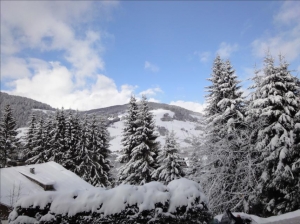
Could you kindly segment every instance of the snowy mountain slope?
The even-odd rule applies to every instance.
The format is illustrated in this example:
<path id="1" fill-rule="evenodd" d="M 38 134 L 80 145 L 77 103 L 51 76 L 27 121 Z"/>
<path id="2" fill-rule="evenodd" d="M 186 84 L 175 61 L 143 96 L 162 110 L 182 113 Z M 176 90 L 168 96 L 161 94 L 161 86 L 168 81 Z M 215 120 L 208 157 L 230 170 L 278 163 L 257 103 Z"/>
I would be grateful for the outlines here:
<path id="1" fill-rule="evenodd" d="M 156 128 L 156 132 L 159 136 L 157 140 L 160 142 L 163 147 L 165 139 L 165 132 L 169 132 L 173 130 L 176 133 L 177 141 L 180 145 L 181 148 L 185 148 L 190 147 L 189 138 L 194 135 L 197 136 L 202 134 L 203 130 L 199 128 L 200 124 L 199 121 L 187 121 L 172 119 L 175 115 L 174 111 L 162 109 L 158 109 L 154 110 L 150 110 L 154 116 L 154 119 Z M 122 134 L 124 126 L 124 120 L 121 120 L 109 125 L 108 128 L 111 137 L 110 146 L 110 150 L 115 152 L 116 151 L 120 151 L 122 146 L 121 144 Z M 122 118 L 126 114 L 123 114 L 118 116 Z M 164 122 L 164 117 L 168 117 L 171 119 L 166 119 Z M 168 116 L 165 115 L 168 114 Z"/>

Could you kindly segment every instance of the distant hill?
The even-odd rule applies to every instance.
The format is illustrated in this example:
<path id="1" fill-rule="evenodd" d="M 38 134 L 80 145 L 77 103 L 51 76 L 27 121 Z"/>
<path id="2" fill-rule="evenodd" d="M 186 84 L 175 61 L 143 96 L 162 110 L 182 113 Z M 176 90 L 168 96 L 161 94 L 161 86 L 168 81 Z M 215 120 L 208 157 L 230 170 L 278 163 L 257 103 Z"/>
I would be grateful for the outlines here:
<path id="1" fill-rule="evenodd" d="M 0 105 L 1 117 L 4 110 L 7 104 L 11 104 L 10 105 L 13 110 L 13 115 L 16 120 L 16 123 L 17 127 L 22 127 L 26 126 L 26 124 L 31 113 L 33 109 L 53 111 L 55 111 L 56 110 L 49 105 L 48 105 L 29 98 L 18 96 L 10 95 L 6 93 L 2 92 L 0 92 L 0 100 L 1 104 Z"/>
<path id="2" fill-rule="evenodd" d="M 168 110 L 174 112 L 174 118 L 175 120 L 188 121 L 197 121 L 197 118 L 191 115 L 202 116 L 202 114 L 197 112 L 191 111 L 178 106 L 165 104 L 163 103 L 148 102 L 148 103 L 150 110 L 154 110 L 161 109 Z M 101 115 L 105 117 L 109 116 L 110 117 L 117 117 L 117 116 L 126 112 L 128 105 L 129 104 L 125 104 L 123 105 L 117 105 L 104 108 L 95 109 L 82 112 L 83 113 Z"/>
<path id="3" fill-rule="evenodd" d="M 1 112 L 1 117 L 4 109 L 7 104 L 10 104 L 14 112 L 14 116 L 17 124 L 17 128 L 26 126 L 30 116 L 33 111 L 37 116 L 53 114 L 48 112 L 53 112 L 56 110 L 49 105 L 29 98 L 25 97 L 10 95 L 6 93 L 0 91 L 0 100 L 1 104 L 0 108 Z M 188 121 L 197 122 L 200 116 L 202 118 L 202 114 L 185 109 L 178 106 L 159 103 L 149 102 L 149 106 L 151 110 L 161 109 L 168 110 L 174 112 L 174 116 L 171 118 L 180 121 Z M 80 111 L 81 114 L 94 114 L 98 117 L 110 118 L 109 123 L 113 123 L 115 120 L 112 118 L 118 118 L 118 115 L 123 114 L 127 111 L 128 103 L 123 105 L 118 105 L 102 108 L 85 111 Z"/>

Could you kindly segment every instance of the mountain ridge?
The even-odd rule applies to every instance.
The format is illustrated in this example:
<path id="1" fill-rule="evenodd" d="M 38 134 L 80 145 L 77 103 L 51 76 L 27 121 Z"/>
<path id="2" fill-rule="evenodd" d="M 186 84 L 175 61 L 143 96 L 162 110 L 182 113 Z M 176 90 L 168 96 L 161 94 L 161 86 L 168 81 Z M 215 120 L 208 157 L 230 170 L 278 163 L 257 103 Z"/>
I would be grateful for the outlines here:
<path id="1" fill-rule="evenodd" d="M 13 114 L 16 120 L 16 127 L 27 127 L 27 122 L 34 109 L 37 116 L 42 116 L 44 110 L 51 111 L 55 111 L 56 109 L 45 103 L 37 101 L 27 97 L 18 96 L 9 94 L 4 92 L 0 92 L 1 109 L 1 113 L 3 112 L 6 105 L 10 104 L 13 110 Z M 196 121 L 199 120 L 191 115 L 201 116 L 202 118 L 203 114 L 183 108 L 179 106 L 171 105 L 163 103 L 148 102 L 149 108 L 152 110 L 160 109 L 169 110 L 175 113 L 173 119 L 179 120 Z M 120 114 L 127 112 L 128 103 L 121 105 L 115 105 L 107 107 L 99 108 L 83 111 L 79 111 L 80 114 L 94 114 L 97 116 L 112 117 L 110 116 L 116 117 Z"/>

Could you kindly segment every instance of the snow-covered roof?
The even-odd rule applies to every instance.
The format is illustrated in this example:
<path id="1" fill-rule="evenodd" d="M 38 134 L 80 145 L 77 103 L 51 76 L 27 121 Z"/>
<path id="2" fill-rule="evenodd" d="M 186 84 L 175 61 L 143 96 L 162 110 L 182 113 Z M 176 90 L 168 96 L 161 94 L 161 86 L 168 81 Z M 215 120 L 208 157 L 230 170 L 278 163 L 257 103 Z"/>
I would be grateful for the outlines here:
<path id="1" fill-rule="evenodd" d="M 45 190 L 33 181 L 36 181 L 44 185 L 53 185 L 55 191 L 63 191 L 90 190 L 95 188 L 72 172 L 66 169 L 60 165 L 52 161 L 46 163 L 14 167 L 4 168 L 0 170 L 1 181 L 0 192 L 0 202 L 7 205 L 12 206 L 19 199 L 23 196 L 30 195 L 36 193 L 42 192 Z M 34 168 L 34 174 L 30 173 L 30 168 Z"/>

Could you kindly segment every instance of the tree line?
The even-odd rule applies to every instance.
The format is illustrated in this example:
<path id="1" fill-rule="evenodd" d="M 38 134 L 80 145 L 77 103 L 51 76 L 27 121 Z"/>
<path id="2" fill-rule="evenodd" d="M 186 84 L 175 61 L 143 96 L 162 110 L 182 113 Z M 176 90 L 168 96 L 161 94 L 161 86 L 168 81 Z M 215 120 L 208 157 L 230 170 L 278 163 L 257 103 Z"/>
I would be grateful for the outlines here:
<path id="1" fill-rule="evenodd" d="M 118 176 L 115 180 L 110 173 L 112 166 L 108 158 L 110 154 L 109 145 L 110 137 L 103 119 L 98 120 L 95 115 L 82 117 L 77 113 L 71 111 L 67 113 L 63 110 L 57 110 L 54 116 L 47 117 L 46 120 L 42 115 L 39 119 L 33 112 L 29 120 L 28 129 L 22 143 L 16 137 L 17 135 L 15 121 L 12 115 L 12 109 L 7 105 L 0 124 L 1 140 L 1 167 L 6 167 L 9 160 L 13 159 L 13 155 L 20 154 L 26 159 L 26 164 L 34 164 L 55 161 L 76 174 L 88 182 L 95 186 L 108 187 L 123 183 L 141 185 L 154 180 L 158 180 L 167 184 L 171 181 L 180 177 L 184 176 L 183 169 L 181 168 L 183 160 L 178 154 L 178 145 L 173 132 L 166 137 L 166 143 L 162 150 L 159 144 L 156 140 L 155 127 L 152 114 L 150 113 L 146 97 L 142 98 L 141 102 L 137 102 L 134 96 L 132 96 L 130 102 L 123 132 L 122 149 L 122 155 L 120 161 L 123 164 L 119 170 Z"/>
<path id="2" fill-rule="evenodd" d="M 108 157 L 110 153 L 109 146 L 109 134 L 103 120 L 98 120 L 95 116 L 89 117 L 86 115 L 82 117 L 77 113 L 68 112 L 68 114 L 63 110 L 57 110 L 54 116 L 47 117 L 46 121 L 43 116 L 37 119 L 35 113 L 31 115 L 27 132 L 24 138 L 24 143 L 20 142 L 16 137 L 15 122 L 12 113 L 12 109 L 7 105 L 1 121 L 0 130 L 1 134 L 0 138 L 1 144 L 1 167 L 6 167 L 9 160 L 13 159 L 14 156 L 20 156 L 26 160 L 26 164 L 36 164 L 50 161 L 54 161 L 60 164 L 69 170 L 75 173 L 86 181 L 95 186 L 99 186 L 103 187 L 111 185 L 112 179 L 109 172 L 111 167 Z"/>

